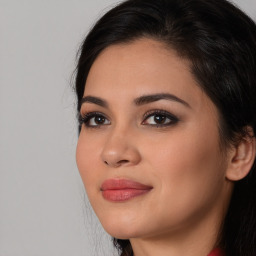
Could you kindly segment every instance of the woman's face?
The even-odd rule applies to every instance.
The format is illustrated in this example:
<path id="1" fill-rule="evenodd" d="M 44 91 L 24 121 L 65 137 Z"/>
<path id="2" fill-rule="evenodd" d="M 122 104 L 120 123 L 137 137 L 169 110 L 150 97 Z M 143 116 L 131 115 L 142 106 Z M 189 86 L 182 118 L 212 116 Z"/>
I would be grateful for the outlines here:
<path id="1" fill-rule="evenodd" d="M 81 112 L 83 123 L 77 147 L 77 164 L 91 204 L 99 219 L 106 231 L 115 237 L 123 239 L 132 238 L 149 238 L 182 233 L 197 228 L 203 229 L 218 225 L 223 216 L 230 193 L 229 185 L 225 178 L 227 165 L 223 154 L 220 150 L 218 122 L 218 114 L 216 108 L 212 102 L 200 88 L 190 72 L 189 67 L 189 62 L 178 57 L 174 51 L 165 47 L 161 43 L 148 39 L 141 39 L 128 44 L 116 45 L 110 47 L 103 51 L 94 63 L 89 73 L 85 88 Z"/>

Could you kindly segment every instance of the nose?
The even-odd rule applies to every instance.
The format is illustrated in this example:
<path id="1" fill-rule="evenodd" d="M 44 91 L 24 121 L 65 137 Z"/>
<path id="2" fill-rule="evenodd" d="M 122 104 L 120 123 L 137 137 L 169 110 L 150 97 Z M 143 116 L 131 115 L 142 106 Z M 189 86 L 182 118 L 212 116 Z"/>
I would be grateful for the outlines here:
<path id="1" fill-rule="evenodd" d="M 107 165 L 110 167 L 114 167 L 115 168 L 121 166 L 130 166 L 137 165 L 141 160 L 141 156 L 137 147 L 134 139 L 129 139 L 125 134 L 123 135 L 114 134 L 110 136 L 109 136 L 103 147 L 101 154 L 102 161 Z"/>

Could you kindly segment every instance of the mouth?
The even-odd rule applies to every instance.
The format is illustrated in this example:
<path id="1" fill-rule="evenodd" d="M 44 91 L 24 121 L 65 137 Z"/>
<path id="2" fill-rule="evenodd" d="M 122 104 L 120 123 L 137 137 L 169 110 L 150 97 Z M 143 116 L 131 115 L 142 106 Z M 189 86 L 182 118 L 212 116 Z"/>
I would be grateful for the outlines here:
<path id="1" fill-rule="evenodd" d="M 129 200 L 135 197 L 141 196 L 149 192 L 150 192 L 153 187 L 130 180 L 122 179 L 111 179 L 104 181 L 101 186 L 101 190 L 103 198 L 109 201 L 116 202 L 121 202 Z"/>

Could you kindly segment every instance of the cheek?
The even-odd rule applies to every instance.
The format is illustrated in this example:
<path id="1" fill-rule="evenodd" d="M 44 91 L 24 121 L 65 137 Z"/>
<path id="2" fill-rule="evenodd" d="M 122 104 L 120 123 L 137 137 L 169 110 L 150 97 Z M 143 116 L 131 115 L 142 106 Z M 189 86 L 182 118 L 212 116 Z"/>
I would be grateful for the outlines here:
<path id="1" fill-rule="evenodd" d="M 78 169 L 86 190 L 88 194 L 89 193 L 91 188 L 96 188 L 95 184 L 99 183 L 98 182 L 98 178 L 97 175 L 95 171 L 91 171 L 92 167 L 95 169 L 99 163 L 99 156 L 97 155 L 99 151 L 100 146 L 96 143 L 94 141 L 94 143 L 81 132 L 80 136 L 78 140 L 76 152 L 76 160 Z"/>
<path id="2" fill-rule="evenodd" d="M 193 172 L 195 174 L 202 171 L 207 172 L 207 170 L 204 170 L 206 166 L 209 168 L 218 165 L 222 156 L 219 145 L 218 131 L 204 129 L 200 131 L 199 129 L 192 130 L 192 129 L 177 130 L 169 133 L 170 134 L 165 133 L 155 136 L 143 143 L 141 149 L 145 153 L 142 153 L 149 162 L 157 168 L 159 165 L 159 172 L 163 171 L 163 175 L 175 173 L 178 175 L 188 175 Z"/>
<path id="3" fill-rule="evenodd" d="M 159 192 L 159 205 L 164 207 L 160 211 L 169 206 L 168 210 L 174 215 L 177 210 L 179 216 L 182 218 L 182 213 L 187 214 L 189 209 L 193 212 L 204 207 L 210 207 L 221 192 L 221 187 L 225 180 L 225 166 L 222 155 L 220 151 L 218 140 L 218 131 L 213 131 L 209 130 L 206 132 L 202 131 L 200 134 L 198 131 L 194 133 L 176 132 L 174 136 L 165 136 L 155 141 L 154 154 L 149 149 L 145 154 L 149 160 L 149 164 L 158 184 Z M 209 138 L 208 134 L 213 136 Z"/>

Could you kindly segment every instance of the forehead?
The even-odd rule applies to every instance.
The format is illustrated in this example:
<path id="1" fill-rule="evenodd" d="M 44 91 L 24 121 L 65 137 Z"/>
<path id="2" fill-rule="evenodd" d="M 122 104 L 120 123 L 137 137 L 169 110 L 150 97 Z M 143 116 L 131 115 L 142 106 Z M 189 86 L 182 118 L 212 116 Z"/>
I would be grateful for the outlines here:
<path id="1" fill-rule="evenodd" d="M 155 78 L 154 81 L 159 79 L 161 75 L 163 79 L 171 72 L 173 77 L 174 75 L 184 71 L 192 77 L 189 71 L 190 68 L 189 61 L 179 58 L 174 50 L 168 48 L 162 43 L 154 40 L 143 38 L 130 43 L 113 45 L 102 51 L 93 64 L 91 68 L 88 76 L 86 85 L 90 85 L 92 81 L 95 87 L 99 81 L 100 83 L 103 77 L 105 80 L 105 84 L 109 85 L 115 82 L 131 84 L 130 81 L 136 81 L 136 84 L 141 84 L 148 80 L 150 73 L 150 79 Z"/>
<path id="2" fill-rule="evenodd" d="M 104 97 L 108 100 L 113 101 L 119 101 L 123 103 L 145 94 L 164 93 L 171 93 L 195 106 L 199 107 L 205 104 L 213 104 L 207 96 L 202 90 L 194 78 L 190 71 L 190 61 L 180 58 L 174 50 L 166 47 L 163 43 L 150 39 L 143 38 L 130 43 L 124 44 L 113 45 L 105 49 L 98 57 L 93 64 L 88 76 L 85 88 L 84 95 L 90 95 Z"/>

